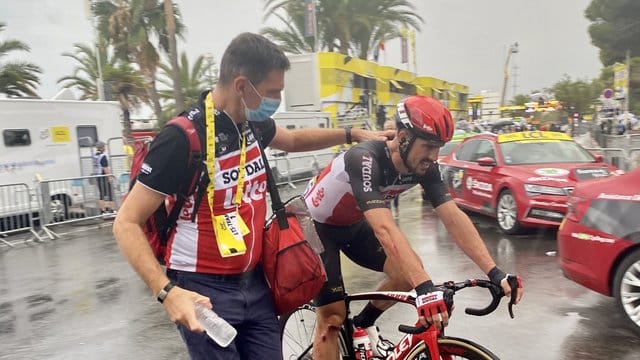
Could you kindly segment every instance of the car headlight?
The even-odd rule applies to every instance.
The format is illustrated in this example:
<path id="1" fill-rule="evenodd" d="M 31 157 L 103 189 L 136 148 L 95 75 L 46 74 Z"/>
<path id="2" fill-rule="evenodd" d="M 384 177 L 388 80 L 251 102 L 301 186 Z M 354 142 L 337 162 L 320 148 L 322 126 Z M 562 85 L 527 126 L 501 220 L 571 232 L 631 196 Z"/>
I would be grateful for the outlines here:
<path id="1" fill-rule="evenodd" d="M 562 188 L 532 184 L 525 184 L 524 187 L 526 192 L 528 196 L 534 196 L 542 194 L 556 195 L 560 195 L 564 196 L 566 194 L 563 188 Z"/>

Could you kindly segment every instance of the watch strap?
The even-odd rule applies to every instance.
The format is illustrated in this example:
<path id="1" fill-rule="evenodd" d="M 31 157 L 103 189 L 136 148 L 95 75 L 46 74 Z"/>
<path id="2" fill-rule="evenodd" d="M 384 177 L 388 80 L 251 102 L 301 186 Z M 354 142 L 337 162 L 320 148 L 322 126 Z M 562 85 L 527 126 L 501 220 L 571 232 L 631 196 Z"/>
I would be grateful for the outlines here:
<path id="1" fill-rule="evenodd" d="M 171 281 L 170 281 L 162 288 L 164 289 L 161 289 L 156 298 L 157 298 L 158 302 L 163 303 L 167 296 L 169 292 L 175 285 L 176 284 Z"/>

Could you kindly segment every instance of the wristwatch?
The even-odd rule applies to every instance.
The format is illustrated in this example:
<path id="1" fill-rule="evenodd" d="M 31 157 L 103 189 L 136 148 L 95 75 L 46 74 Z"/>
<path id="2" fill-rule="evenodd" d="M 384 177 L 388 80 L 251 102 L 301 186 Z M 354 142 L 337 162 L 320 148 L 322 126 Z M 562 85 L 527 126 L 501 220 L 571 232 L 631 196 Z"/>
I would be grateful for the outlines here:
<path id="1" fill-rule="evenodd" d="M 351 144 L 352 142 L 351 130 L 351 126 L 345 126 L 344 128 L 345 130 L 346 144 Z"/>
<path id="2" fill-rule="evenodd" d="M 172 281 L 168 281 L 170 282 L 162 288 L 158 294 L 157 297 L 158 302 L 163 303 L 169 292 L 175 285 Z"/>

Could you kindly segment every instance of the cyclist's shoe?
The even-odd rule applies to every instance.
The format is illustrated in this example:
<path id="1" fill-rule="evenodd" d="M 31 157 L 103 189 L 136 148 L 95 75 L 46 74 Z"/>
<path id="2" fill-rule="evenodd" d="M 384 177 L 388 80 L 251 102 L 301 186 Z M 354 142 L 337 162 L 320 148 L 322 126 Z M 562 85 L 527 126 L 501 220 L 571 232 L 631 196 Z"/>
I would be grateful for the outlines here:
<path id="1" fill-rule="evenodd" d="M 374 358 L 386 358 L 394 349 L 394 344 L 390 341 L 383 338 L 379 333 L 379 329 L 374 325 L 366 329 L 368 335 L 371 342 L 371 346 Z"/>

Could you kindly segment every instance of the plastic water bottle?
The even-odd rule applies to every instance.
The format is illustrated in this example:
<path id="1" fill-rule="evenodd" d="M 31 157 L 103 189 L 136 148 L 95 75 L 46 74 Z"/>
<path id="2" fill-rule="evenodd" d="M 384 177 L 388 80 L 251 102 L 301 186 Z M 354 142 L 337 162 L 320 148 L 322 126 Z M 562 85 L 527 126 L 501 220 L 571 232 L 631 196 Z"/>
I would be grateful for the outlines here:
<path id="1" fill-rule="evenodd" d="M 298 220 L 306 240 L 317 254 L 320 254 L 324 252 L 324 247 L 316 231 L 315 226 L 305 202 L 302 196 L 296 196 L 288 201 L 286 205 L 286 211 L 295 215 Z"/>
<path id="2" fill-rule="evenodd" d="M 208 336 L 212 339 L 219 345 L 222 347 L 227 347 L 233 340 L 237 334 L 237 330 L 222 318 L 217 315 L 214 311 L 198 303 L 195 303 L 195 310 L 197 319 L 204 328 Z"/>
<path id="3" fill-rule="evenodd" d="M 368 360 L 373 358 L 373 355 L 371 347 L 371 342 L 368 335 L 366 330 L 359 327 L 356 327 L 353 334 L 353 340 L 354 352 L 357 360 Z"/>

